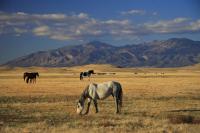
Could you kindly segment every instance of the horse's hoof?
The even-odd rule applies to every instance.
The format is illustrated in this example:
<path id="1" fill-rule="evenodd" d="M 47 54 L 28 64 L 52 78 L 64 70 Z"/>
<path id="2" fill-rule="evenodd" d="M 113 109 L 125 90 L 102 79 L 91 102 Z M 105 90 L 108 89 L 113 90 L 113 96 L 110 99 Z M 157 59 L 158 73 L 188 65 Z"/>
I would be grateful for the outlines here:
<path id="1" fill-rule="evenodd" d="M 87 115 L 89 113 L 87 112 L 82 115 Z"/>

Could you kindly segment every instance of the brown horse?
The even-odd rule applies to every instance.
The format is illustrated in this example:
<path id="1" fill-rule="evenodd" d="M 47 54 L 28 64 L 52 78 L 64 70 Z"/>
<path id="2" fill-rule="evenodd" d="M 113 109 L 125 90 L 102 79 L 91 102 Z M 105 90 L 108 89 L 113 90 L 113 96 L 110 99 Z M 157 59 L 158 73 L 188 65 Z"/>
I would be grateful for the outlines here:
<path id="1" fill-rule="evenodd" d="M 26 83 L 36 83 L 36 77 L 39 77 L 39 73 L 37 72 L 25 72 L 23 77 L 25 82 L 26 79 Z"/>

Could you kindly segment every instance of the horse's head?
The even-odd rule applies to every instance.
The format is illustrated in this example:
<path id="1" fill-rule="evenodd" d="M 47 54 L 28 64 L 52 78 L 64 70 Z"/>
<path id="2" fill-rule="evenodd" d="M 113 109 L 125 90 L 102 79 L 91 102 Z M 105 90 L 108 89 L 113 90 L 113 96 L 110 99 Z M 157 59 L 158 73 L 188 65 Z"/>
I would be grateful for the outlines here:
<path id="1" fill-rule="evenodd" d="M 84 104 L 87 97 L 88 99 L 87 94 L 88 96 L 88 91 L 89 85 L 87 85 L 85 89 L 81 95 L 79 101 L 77 103 L 77 114 L 80 114 L 81 116 L 83 109 L 84 111 Z"/>
<path id="2" fill-rule="evenodd" d="M 77 103 L 77 114 L 81 115 L 84 108 L 84 101 L 79 100 Z"/>
<path id="3" fill-rule="evenodd" d="M 36 71 L 36 76 L 40 77 L 39 76 L 39 73 L 37 72 Z"/>
<path id="4" fill-rule="evenodd" d="M 94 72 L 94 70 L 89 70 L 88 73 L 92 74 L 96 74 Z"/>
<path id="5" fill-rule="evenodd" d="M 25 82 L 26 75 L 27 77 L 27 72 L 25 72 L 23 76 Z"/>

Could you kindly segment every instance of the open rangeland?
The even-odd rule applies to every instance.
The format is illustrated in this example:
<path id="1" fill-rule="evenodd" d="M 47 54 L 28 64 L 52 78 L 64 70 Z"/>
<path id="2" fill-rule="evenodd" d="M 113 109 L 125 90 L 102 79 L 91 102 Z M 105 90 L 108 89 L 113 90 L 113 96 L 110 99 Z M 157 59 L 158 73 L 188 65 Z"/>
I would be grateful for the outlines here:
<path id="1" fill-rule="evenodd" d="M 158 132 L 169 133 L 167 132 L 186 133 L 199 133 L 200 129 L 200 66 L 179 68 L 167 68 L 163 69 L 153 68 L 116 68 L 109 65 L 89 65 L 87 66 L 67 68 L 40 68 L 36 67 L 26 68 L 0 68 L 0 132 L 4 132 L 9 133 L 14 132 L 18 133 L 39 132 L 43 133 L 66 132 L 87 132 L 91 133 L 96 132 L 151 132 L 153 133 Z M 116 115 L 114 101 L 112 97 L 99 102 L 99 113 L 95 114 L 95 109 L 92 104 L 90 112 L 88 115 L 81 116 L 76 114 L 76 103 L 85 86 L 91 82 L 95 82 L 98 83 L 111 80 L 117 81 L 122 84 L 123 92 L 123 104 L 122 113 Z M 40 74 L 36 84 L 26 84 L 23 80 L 23 73 L 26 71 L 38 71 Z M 93 69 L 96 74 L 91 76 L 90 82 L 86 77 L 82 82 L 79 78 L 79 72 L 83 71 Z"/>

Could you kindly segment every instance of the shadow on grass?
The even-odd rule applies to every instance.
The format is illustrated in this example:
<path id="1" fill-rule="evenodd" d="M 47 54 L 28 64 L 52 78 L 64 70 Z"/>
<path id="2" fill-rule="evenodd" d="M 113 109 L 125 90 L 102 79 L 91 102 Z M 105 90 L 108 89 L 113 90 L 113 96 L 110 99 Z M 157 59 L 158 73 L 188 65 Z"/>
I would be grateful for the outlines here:
<path id="1" fill-rule="evenodd" d="M 170 123 L 175 124 L 200 124 L 200 118 L 189 115 L 168 115 L 168 120 L 169 118 Z"/>
<path id="2" fill-rule="evenodd" d="M 53 115 L 49 115 L 37 117 L 33 116 L 19 115 L 0 115 L 0 122 L 1 120 L 4 124 L 12 126 L 16 126 L 21 124 L 28 123 L 45 122 L 49 125 L 54 126 L 58 125 L 62 123 L 71 121 L 71 118 L 67 115 L 63 116 Z"/>
<path id="3" fill-rule="evenodd" d="M 65 101 L 74 100 L 78 99 L 78 96 L 74 96 L 62 95 L 42 95 L 40 96 L 1 96 L 0 99 L 0 104 L 4 104 L 19 103 L 40 103 L 45 102 L 52 103 L 64 101 L 65 103 Z"/>
<path id="4" fill-rule="evenodd" d="M 179 109 L 177 110 L 171 110 L 167 112 L 196 112 L 200 111 L 200 109 Z"/>

